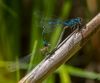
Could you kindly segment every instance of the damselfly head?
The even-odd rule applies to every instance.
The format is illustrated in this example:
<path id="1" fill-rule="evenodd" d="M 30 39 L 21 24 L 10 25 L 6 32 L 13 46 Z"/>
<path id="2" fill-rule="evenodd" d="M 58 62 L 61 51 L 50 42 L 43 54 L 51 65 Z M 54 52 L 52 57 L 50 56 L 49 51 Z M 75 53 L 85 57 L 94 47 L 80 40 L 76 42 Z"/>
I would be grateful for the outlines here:
<path id="1" fill-rule="evenodd" d="M 43 40 L 43 43 L 44 47 L 48 47 L 49 45 L 49 43 L 45 40 Z"/>
<path id="2" fill-rule="evenodd" d="M 49 44 L 47 40 L 43 40 L 43 45 L 44 47 L 40 49 L 40 52 L 44 55 L 46 55 L 49 51 L 49 49 L 51 45 Z"/>
<path id="3" fill-rule="evenodd" d="M 78 23 L 81 23 L 82 22 L 82 18 L 80 17 L 78 17 L 76 18 Z"/>

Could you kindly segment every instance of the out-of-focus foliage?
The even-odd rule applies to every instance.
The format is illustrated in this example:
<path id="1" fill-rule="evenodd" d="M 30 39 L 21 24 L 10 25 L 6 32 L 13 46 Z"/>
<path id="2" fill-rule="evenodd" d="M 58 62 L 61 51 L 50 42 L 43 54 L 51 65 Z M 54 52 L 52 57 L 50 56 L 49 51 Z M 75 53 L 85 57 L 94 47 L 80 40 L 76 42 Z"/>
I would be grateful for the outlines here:
<path id="1" fill-rule="evenodd" d="M 69 18 L 82 17 L 85 21 L 86 22 L 91 18 L 98 13 L 100 1 L 98 0 L 80 0 L 82 1 L 76 0 L 9 0 L 11 1 L 5 0 L 0 0 L 0 83 L 17 83 L 25 74 L 25 72 L 28 72 L 38 64 L 45 56 L 45 55 L 41 53 L 40 49 L 43 48 L 42 30 L 43 30 L 42 26 L 41 25 L 41 19 L 45 17 L 56 18 L 61 18 L 65 20 Z M 100 37 L 99 39 L 100 34 L 96 33 L 89 43 L 79 52 L 80 53 L 75 54 L 80 56 L 74 57 L 72 61 L 71 59 L 69 62 L 72 66 L 75 65 L 79 67 L 81 67 L 87 70 L 91 70 L 92 71 L 91 73 L 87 72 L 84 72 L 81 70 L 71 67 L 65 65 L 58 69 L 56 75 L 55 73 L 48 77 L 44 82 L 45 83 L 70 83 L 74 81 L 76 83 L 72 78 L 74 78 L 71 76 L 77 76 L 89 79 L 100 79 L 98 74 L 93 73 L 94 71 L 99 72 L 100 72 L 99 65 L 100 67 Z M 60 27 L 55 28 L 51 35 L 49 33 L 48 39 L 51 45 L 49 49 L 52 50 L 56 45 L 62 30 L 62 26 L 58 26 Z M 23 57 L 24 56 L 28 54 L 32 55 L 28 65 L 19 63 L 19 57 Z M 16 71 L 12 72 L 10 72 L 10 70 L 15 68 L 11 68 L 9 71 L 8 65 L 12 63 L 14 63 L 15 64 L 11 67 L 17 67 Z M 97 54 L 94 58 L 95 53 L 92 53 L 96 51 Z M 22 70 L 20 70 L 19 69 L 21 65 L 22 69 Z M 88 80 L 84 81 L 87 82 Z M 66 33 L 64 36 L 65 37 Z M 23 70 L 27 70 L 25 71 L 24 71 Z M 86 76 L 89 75 L 88 77 Z"/>

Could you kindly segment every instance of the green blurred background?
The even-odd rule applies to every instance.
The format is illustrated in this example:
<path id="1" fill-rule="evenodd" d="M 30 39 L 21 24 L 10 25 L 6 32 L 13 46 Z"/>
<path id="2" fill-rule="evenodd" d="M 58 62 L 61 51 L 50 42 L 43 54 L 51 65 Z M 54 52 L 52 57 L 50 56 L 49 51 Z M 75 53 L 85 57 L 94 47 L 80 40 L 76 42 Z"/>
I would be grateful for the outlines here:
<path id="1" fill-rule="evenodd" d="M 24 76 L 42 60 L 45 56 L 41 54 L 40 49 L 43 48 L 42 30 L 40 22 L 43 17 L 60 18 L 64 19 L 65 20 L 72 18 L 78 17 L 82 17 L 85 23 L 86 23 L 93 18 L 96 14 L 100 12 L 100 0 L 0 0 L 0 83 L 16 83 Z M 98 32 L 94 34 L 85 46 L 73 57 L 65 64 L 58 69 L 46 79 L 43 83 L 99 83 L 100 77 L 100 36 L 100 31 L 98 31 Z M 57 43 L 59 36 L 61 33 L 62 29 L 60 28 L 56 28 L 55 31 L 48 35 L 47 39 L 49 40 L 51 45 L 50 49 L 53 49 Z M 19 59 L 24 57 L 25 55 L 32 53 L 32 56 L 28 64 L 23 64 L 19 63 Z M 10 63 L 11 65 L 12 63 L 12 68 L 10 69 L 8 68 Z M 16 71 L 13 71 L 13 67 L 17 67 Z M 63 38 L 67 37 L 65 33 Z M 21 68 L 19 67 L 24 66 Z"/>

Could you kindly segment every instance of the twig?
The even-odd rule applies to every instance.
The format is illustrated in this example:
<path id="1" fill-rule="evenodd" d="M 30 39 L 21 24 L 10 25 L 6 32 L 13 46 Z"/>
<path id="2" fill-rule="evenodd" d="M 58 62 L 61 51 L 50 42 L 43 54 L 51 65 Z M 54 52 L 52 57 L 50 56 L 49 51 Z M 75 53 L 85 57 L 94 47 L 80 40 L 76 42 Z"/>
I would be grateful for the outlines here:
<path id="1" fill-rule="evenodd" d="M 71 58 L 74 54 L 80 50 L 86 41 L 87 40 L 88 40 L 92 33 L 95 32 L 96 32 L 97 29 L 100 29 L 96 27 L 100 26 L 100 13 L 95 17 L 90 21 L 90 22 L 86 24 L 86 27 L 83 27 L 81 31 L 76 32 L 62 45 L 59 49 L 55 51 L 56 52 L 52 54 L 51 57 L 50 57 L 47 59 L 45 59 L 38 65 L 29 73 L 23 78 L 18 82 L 21 83 L 41 83 L 43 80 L 44 79 L 51 73 L 54 71 L 65 62 L 69 60 L 69 58 Z"/>

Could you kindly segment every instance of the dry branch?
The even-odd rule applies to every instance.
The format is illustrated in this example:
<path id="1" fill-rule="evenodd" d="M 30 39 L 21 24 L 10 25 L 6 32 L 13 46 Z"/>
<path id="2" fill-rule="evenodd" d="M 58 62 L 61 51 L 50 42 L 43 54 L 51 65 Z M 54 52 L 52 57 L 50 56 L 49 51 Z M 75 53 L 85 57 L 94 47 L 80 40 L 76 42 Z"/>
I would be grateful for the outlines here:
<path id="1" fill-rule="evenodd" d="M 100 14 L 99 14 L 93 18 L 90 22 L 86 24 L 86 29 L 84 26 L 81 31 L 78 31 L 74 33 L 73 34 L 69 39 L 67 38 L 68 39 L 59 49 L 55 51 L 56 52 L 52 54 L 51 57 L 50 57 L 47 59 L 45 59 L 38 65 L 29 73 L 23 78 L 18 82 L 21 83 L 41 83 L 43 80 L 44 79 L 51 73 L 54 71 L 65 62 L 68 61 L 69 57 L 70 58 L 77 52 L 81 49 L 83 45 L 86 41 L 87 40 L 92 36 L 90 35 L 94 32 L 95 33 L 99 28 L 96 27 L 100 26 Z"/>

